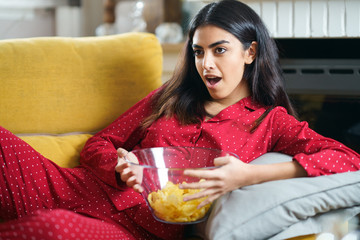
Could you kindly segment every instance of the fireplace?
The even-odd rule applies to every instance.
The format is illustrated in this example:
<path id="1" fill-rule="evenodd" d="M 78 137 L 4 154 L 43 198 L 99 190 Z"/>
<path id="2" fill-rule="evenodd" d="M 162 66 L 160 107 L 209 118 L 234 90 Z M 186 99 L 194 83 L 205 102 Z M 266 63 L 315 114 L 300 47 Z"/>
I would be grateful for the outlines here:
<path id="1" fill-rule="evenodd" d="M 300 120 L 307 121 L 312 129 L 325 136 L 336 139 L 360 153 L 360 0 L 241 0 L 255 10 L 263 20 L 274 38 L 280 50 L 280 58 L 285 78 L 286 89 L 299 114 Z M 177 58 L 178 48 L 163 45 L 165 61 L 163 77 L 165 81 L 171 76 L 174 64 L 169 64 Z M 190 16 L 194 14 L 209 1 L 184 0 L 183 5 Z"/>
<path id="2" fill-rule="evenodd" d="M 280 52 L 280 59 L 285 77 L 286 89 L 299 114 L 299 118 L 308 122 L 312 129 L 325 136 L 333 138 L 342 142 L 356 151 L 360 153 L 360 39 L 353 38 L 325 39 L 302 39 L 276 39 Z"/>
<path id="3" fill-rule="evenodd" d="M 356 151 L 360 153 L 360 1 L 355 0 L 242 0 L 251 7 L 261 16 L 275 40 L 280 50 L 281 62 L 285 77 L 286 89 L 299 114 L 300 119 L 308 122 L 312 129 L 325 136 L 333 138 L 342 142 Z"/>

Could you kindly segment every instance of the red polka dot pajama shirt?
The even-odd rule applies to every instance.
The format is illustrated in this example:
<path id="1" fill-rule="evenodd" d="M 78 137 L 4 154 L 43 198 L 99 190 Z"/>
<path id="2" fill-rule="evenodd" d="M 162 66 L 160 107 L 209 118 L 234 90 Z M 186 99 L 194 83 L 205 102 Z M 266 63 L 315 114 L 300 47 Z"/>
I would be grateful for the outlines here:
<path id="1" fill-rule="evenodd" d="M 151 111 L 151 97 L 154 91 L 122 115 L 109 126 L 88 140 L 81 154 L 81 165 L 72 169 L 61 168 L 35 151 L 26 143 L 5 129 L 0 127 L 0 219 L 7 220 L 0 224 L 0 239 L 150 239 L 182 239 L 182 226 L 160 223 L 153 218 L 142 196 L 120 182 L 118 174 L 114 170 L 117 163 L 117 148 L 121 147 L 129 150 L 153 147 L 172 146 L 190 146 L 220 149 L 233 152 L 238 155 L 241 161 L 248 163 L 267 152 L 280 152 L 291 155 L 305 168 L 309 176 L 316 176 L 342 172 L 360 170 L 360 155 L 336 141 L 322 136 L 310 129 L 306 122 L 300 122 L 286 113 L 285 108 L 277 107 L 272 110 L 254 132 L 250 131 L 254 121 L 264 113 L 265 108 L 252 102 L 250 97 L 245 98 L 223 110 L 210 120 L 202 120 L 201 123 L 181 126 L 175 117 L 159 119 L 145 130 L 141 130 L 140 124 Z"/>

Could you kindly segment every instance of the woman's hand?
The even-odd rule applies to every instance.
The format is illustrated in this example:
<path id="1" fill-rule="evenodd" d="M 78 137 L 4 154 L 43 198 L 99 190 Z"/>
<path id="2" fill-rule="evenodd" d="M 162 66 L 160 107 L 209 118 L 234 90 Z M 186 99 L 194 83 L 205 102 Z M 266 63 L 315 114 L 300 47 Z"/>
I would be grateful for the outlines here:
<path id="1" fill-rule="evenodd" d="M 183 174 L 190 176 L 197 177 L 200 179 L 204 179 L 207 181 L 195 182 L 197 183 L 180 184 L 181 188 L 202 189 L 202 191 L 192 195 L 184 198 L 184 201 L 205 197 L 208 197 L 197 207 L 200 208 L 207 204 L 212 202 L 218 198 L 226 193 L 244 186 L 250 185 L 255 182 L 252 169 L 255 166 L 244 163 L 238 159 L 232 156 L 227 156 L 214 159 L 214 165 L 220 167 L 212 170 L 186 170 Z"/>
<path id="2" fill-rule="evenodd" d="M 123 148 L 119 148 L 118 150 L 117 148 L 118 158 L 118 162 L 116 168 L 115 166 L 115 171 L 119 173 L 122 181 L 126 183 L 127 186 L 133 188 L 136 192 L 140 193 L 144 190 L 143 189 L 141 185 L 142 179 L 142 169 L 140 166 L 138 167 L 133 166 L 125 160 L 125 156 L 127 155 L 127 159 L 132 162 L 138 164 L 139 162 L 135 155 L 130 152 L 130 153 L 124 149 Z"/>
<path id="3" fill-rule="evenodd" d="M 197 207 L 199 208 L 215 200 L 226 193 L 245 186 L 256 184 L 269 181 L 299 177 L 303 177 L 307 176 L 307 172 L 305 170 L 297 161 L 260 165 L 255 165 L 243 163 L 242 161 L 232 156 L 227 156 L 225 157 L 221 157 L 214 159 L 214 165 L 220 167 L 213 170 L 186 170 L 183 174 L 207 180 L 201 182 L 185 184 L 180 185 L 181 188 L 198 189 L 203 189 L 199 192 L 190 196 L 184 197 L 184 201 L 205 197 L 208 197 Z"/>

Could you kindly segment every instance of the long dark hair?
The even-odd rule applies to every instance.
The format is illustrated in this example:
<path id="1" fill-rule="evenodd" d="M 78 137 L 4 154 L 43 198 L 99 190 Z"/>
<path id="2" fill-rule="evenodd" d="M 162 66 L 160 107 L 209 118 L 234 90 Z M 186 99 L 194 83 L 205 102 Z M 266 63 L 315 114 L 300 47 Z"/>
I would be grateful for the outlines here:
<path id="1" fill-rule="evenodd" d="M 144 121 L 144 127 L 148 126 L 157 119 L 163 116 L 169 117 L 175 114 L 181 124 L 188 124 L 200 122 L 206 114 L 204 107 L 205 102 L 211 100 L 210 95 L 202 81 L 196 69 L 192 46 L 192 40 L 195 32 L 200 26 L 213 25 L 223 29 L 234 35 L 242 44 L 245 50 L 249 48 L 252 42 L 257 42 L 257 48 L 255 60 L 250 64 L 245 66 L 244 74 L 243 78 L 247 81 L 249 86 L 252 100 L 263 105 L 268 107 L 266 112 L 256 121 L 255 127 L 259 124 L 269 111 L 276 106 L 282 106 L 286 108 L 289 114 L 296 116 L 296 114 L 285 91 L 283 75 L 279 62 L 277 46 L 274 41 L 270 36 L 266 27 L 257 13 L 245 4 L 235 0 L 222 0 L 222 1 L 210 3 L 200 10 L 191 22 L 187 37 L 182 54 L 172 77 L 154 97 L 154 105 L 153 114 Z"/>

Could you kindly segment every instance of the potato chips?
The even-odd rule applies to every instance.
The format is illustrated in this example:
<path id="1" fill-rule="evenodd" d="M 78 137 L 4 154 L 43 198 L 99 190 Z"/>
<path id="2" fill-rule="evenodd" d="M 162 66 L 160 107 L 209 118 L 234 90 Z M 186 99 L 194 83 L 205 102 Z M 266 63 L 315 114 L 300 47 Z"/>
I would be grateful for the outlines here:
<path id="1" fill-rule="evenodd" d="M 155 192 L 151 192 L 148 196 L 148 201 L 150 205 L 153 209 L 156 216 L 160 219 L 170 222 L 192 222 L 204 217 L 209 209 L 211 204 L 209 204 L 199 209 L 197 207 L 205 198 L 196 199 L 189 201 L 183 201 L 183 197 L 196 193 L 200 191 L 200 189 L 180 189 L 178 185 L 173 183 L 169 181 L 164 188 Z"/>

